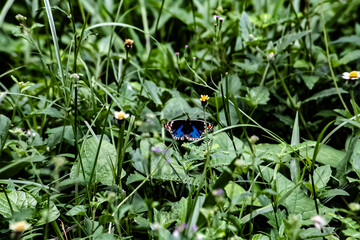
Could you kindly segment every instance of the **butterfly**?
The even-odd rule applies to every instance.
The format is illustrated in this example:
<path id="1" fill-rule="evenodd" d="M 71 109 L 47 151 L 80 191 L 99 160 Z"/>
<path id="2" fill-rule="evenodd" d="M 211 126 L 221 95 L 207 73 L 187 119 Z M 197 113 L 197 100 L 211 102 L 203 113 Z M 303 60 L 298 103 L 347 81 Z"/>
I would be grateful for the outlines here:
<path id="1" fill-rule="evenodd" d="M 200 139 L 200 138 L 206 131 L 208 132 L 212 130 L 213 130 L 213 126 L 211 123 L 203 121 L 204 120 L 190 120 L 190 118 L 186 119 L 179 119 L 170 121 L 165 124 L 164 125 L 165 129 L 167 129 L 175 140 L 182 140 L 186 139 L 189 141 L 194 141 Z"/>

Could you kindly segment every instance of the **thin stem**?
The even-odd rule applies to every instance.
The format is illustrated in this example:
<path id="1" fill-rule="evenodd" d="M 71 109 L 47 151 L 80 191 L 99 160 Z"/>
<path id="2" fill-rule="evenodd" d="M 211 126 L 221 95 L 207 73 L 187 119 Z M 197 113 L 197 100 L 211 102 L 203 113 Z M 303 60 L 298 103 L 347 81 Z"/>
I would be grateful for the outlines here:
<path id="1" fill-rule="evenodd" d="M 328 62 L 329 67 L 333 81 L 339 97 L 343 105 L 343 106 L 347 112 L 350 112 L 345 103 L 340 92 L 339 88 L 337 84 L 337 81 L 334 74 L 331 62 L 328 45 L 327 34 L 325 24 L 323 8 L 323 0 L 321 2 L 321 19 L 323 31 L 324 37 L 324 42 L 326 50 L 326 54 Z"/>

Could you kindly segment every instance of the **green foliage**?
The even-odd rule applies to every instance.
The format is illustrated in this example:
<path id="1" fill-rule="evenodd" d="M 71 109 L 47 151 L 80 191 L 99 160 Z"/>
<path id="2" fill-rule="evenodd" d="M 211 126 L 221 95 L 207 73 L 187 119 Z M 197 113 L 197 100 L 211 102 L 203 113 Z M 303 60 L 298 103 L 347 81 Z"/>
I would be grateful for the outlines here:
<path id="1" fill-rule="evenodd" d="M 360 120 L 358 81 L 341 79 L 343 73 L 357 70 L 360 57 L 360 24 L 357 18 L 360 6 L 358 1 L 268 1 L 184 1 L 112 1 L 85 0 L 81 1 L 8 1 L 0 8 L 0 55 L 3 60 L 0 73 L 0 239 L 18 238 L 103 239 L 358 239 L 360 234 L 359 220 L 360 146 L 359 142 Z M 187 118 L 204 120 L 214 126 L 213 131 L 202 134 L 201 138 L 190 142 L 171 139 L 164 126 L 170 120 Z M 30 227 L 15 233 L 12 226 L 25 220 Z M 324 220 L 320 225 L 315 220 L 320 218 Z"/>

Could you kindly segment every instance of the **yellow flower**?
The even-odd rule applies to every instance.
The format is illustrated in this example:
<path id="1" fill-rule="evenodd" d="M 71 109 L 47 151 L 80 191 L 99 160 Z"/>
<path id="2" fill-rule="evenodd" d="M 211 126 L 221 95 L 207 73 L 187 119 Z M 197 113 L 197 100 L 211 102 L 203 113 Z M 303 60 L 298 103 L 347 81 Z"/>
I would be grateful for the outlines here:
<path id="1" fill-rule="evenodd" d="M 208 103 L 208 101 L 210 97 L 207 96 L 209 95 L 201 95 L 200 102 L 201 100 L 201 105 L 204 107 L 206 107 Z"/>
<path id="2" fill-rule="evenodd" d="M 125 119 L 129 117 L 129 114 L 126 114 L 126 113 L 122 111 L 118 112 L 116 111 L 114 114 L 115 118 L 119 120 L 121 120 Z"/>
<path id="3" fill-rule="evenodd" d="M 358 71 L 353 71 L 349 73 L 348 72 L 344 72 L 342 75 L 342 78 L 348 80 L 356 80 L 360 78 L 360 72 Z"/>
<path id="4" fill-rule="evenodd" d="M 11 223 L 10 225 L 10 229 L 15 232 L 21 233 L 28 229 L 31 225 L 25 221 L 17 221 L 19 222 Z"/>
<path id="5" fill-rule="evenodd" d="M 205 102 L 208 101 L 210 97 L 207 96 L 209 95 L 201 95 L 201 99 L 200 97 L 201 102 Z"/>
<path id="6" fill-rule="evenodd" d="M 134 42 L 134 40 L 129 39 L 125 39 L 125 48 L 126 50 L 130 50 L 130 47 L 131 49 Z"/>

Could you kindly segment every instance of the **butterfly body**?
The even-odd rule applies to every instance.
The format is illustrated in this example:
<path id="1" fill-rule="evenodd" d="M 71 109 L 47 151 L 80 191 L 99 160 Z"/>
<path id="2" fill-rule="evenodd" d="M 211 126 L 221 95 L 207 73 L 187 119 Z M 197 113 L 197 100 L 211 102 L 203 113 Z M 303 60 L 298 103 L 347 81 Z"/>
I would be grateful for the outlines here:
<path id="1" fill-rule="evenodd" d="M 170 133 L 175 140 L 183 140 L 187 139 L 189 141 L 194 141 L 200 139 L 200 138 L 206 131 L 208 132 L 212 130 L 213 129 L 213 125 L 212 124 L 207 122 L 205 125 L 205 121 L 201 120 L 179 119 L 178 120 L 174 120 L 166 123 L 164 126 Z"/>

